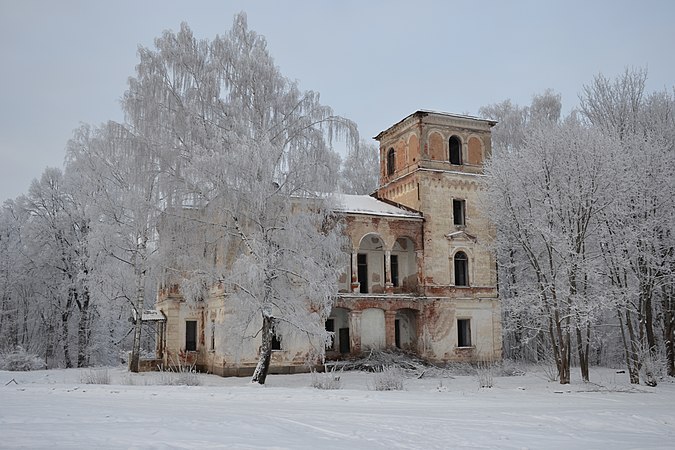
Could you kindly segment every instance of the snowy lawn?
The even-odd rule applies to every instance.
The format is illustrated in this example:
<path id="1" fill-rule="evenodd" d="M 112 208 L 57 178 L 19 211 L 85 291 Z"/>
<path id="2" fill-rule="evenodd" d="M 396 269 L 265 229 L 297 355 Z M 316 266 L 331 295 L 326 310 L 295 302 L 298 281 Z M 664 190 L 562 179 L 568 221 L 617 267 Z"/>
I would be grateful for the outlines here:
<path id="1" fill-rule="evenodd" d="M 130 374 L 120 368 L 108 369 L 111 384 L 85 384 L 90 371 L 77 369 L 25 372 L 0 372 L 0 448 L 198 448 L 210 447 L 241 448 L 351 448 L 534 448 L 616 449 L 621 448 L 675 448 L 675 383 L 664 381 L 657 388 L 630 387 L 626 374 L 617 374 L 612 369 L 597 369 L 590 374 L 594 383 L 584 384 L 573 378 L 573 385 L 563 386 L 547 381 L 543 374 L 533 370 L 522 376 L 495 378 L 495 387 L 480 390 L 475 377 L 405 379 L 405 391 L 373 391 L 373 373 L 349 372 L 341 374 L 342 390 L 318 390 L 311 387 L 311 375 L 272 375 L 264 387 L 251 385 L 247 379 L 199 375 L 201 386 L 159 386 L 162 375 L 156 373 Z"/>

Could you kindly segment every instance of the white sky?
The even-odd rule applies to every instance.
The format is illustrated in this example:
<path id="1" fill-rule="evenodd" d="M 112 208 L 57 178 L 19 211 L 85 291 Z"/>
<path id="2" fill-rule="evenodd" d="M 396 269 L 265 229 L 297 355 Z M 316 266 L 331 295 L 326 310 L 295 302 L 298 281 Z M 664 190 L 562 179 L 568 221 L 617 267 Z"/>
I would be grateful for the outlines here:
<path id="1" fill-rule="evenodd" d="M 675 3 L 670 0 L 641 0 L 485 1 L 436 0 L 399 1 L 369 0 L 246 1 L 234 0 L 196 1 L 153 0 L 75 1 L 0 0 L 0 201 L 26 192 L 32 179 L 40 176 L 46 166 L 62 166 L 66 142 L 81 122 L 96 125 L 108 120 L 122 120 L 119 102 L 137 61 L 137 45 L 149 46 L 164 29 L 176 29 L 185 20 L 198 38 L 211 38 L 230 29 L 234 13 L 247 11 L 249 27 L 267 38 L 272 55 L 285 76 L 299 81 L 301 88 L 319 91 L 323 102 L 339 113 L 357 122 L 364 137 L 371 137 L 419 108 L 475 114 L 481 106 L 508 99 L 525 106 L 533 95 L 550 87 L 561 94 L 566 112 L 577 105 L 579 90 L 599 72 L 612 78 L 629 66 L 648 67 L 650 91 L 675 86 L 675 25 Z"/>

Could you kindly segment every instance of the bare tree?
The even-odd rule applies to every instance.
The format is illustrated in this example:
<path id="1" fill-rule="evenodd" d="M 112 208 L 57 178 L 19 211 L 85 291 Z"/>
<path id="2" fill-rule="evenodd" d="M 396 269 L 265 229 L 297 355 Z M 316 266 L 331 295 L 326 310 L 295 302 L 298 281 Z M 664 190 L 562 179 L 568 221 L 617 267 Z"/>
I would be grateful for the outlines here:
<path id="1" fill-rule="evenodd" d="M 342 192 L 348 194 L 364 195 L 373 193 L 377 189 L 379 180 L 379 152 L 377 147 L 374 143 L 366 142 L 362 140 L 357 147 L 351 150 L 344 161 L 341 169 L 340 186 Z"/>
<path id="2" fill-rule="evenodd" d="M 197 41 L 184 23 L 178 33 L 168 31 L 155 42 L 156 49 L 140 49 L 141 61 L 124 99 L 132 130 L 142 141 L 162 148 L 161 189 L 164 212 L 162 225 L 165 283 L 179 283 L 185 296 L 193 302 L 206 297 L 213 286 L 223 286 L 223 294 L 236 309 L 242 341 L 261 334 L 260 360 L 252 380 L 265 383 L 274 335 L 286 340 L 299 333 L 312 341 L 320 357 L 327 338 L 324 323 L 332 304 L 340 246 L 339 229 L 332 218 L 326 193 L 335 190 L 339 161 L 330 144 L 334 137 L 342 137 L 352 146 L 358 139 L 354 123 L 333 114 L 332 110 L 320 103 L 318 93 L 301 91 L 295 83 L 282 76 L 269 54 L 263 37 L 248 29 L 245 14 L 236 15 L 231 32 L 211 40 Z M 190 226 L 204 242 L 194 246 L 195 236 L 172 232 L 180 229 L 182 223 Z"/>

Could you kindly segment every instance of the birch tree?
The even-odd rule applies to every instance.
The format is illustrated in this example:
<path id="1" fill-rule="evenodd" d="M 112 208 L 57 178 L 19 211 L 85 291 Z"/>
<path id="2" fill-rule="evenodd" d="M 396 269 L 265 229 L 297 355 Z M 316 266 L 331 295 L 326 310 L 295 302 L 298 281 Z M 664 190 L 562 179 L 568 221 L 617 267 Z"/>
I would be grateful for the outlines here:
<path id="1" fill-rule="evenodd" d="M 659 342 L 663 342 L 667 372 L 671 376 L 675 374 L 673 295 L 673 211 L 675 207 L 672 194 L 674 188 L 672 172 L 675 167 L 675 97 L 668 91 L 645 93 L 647 71 L 642 69 L 626 69 L 625 73 L 612 80 L 598 74 L 589 85 L 584 86 L 581 98 L 581 108 L 586 119 L 607 134 L 618 138 L 621 154 L 615 161 L 627 176 L 621 190 L 617 191 L 616 206 L 604 222 L 605 258 L 617 301 L 617 314 L 621 328 L 627 364 L 632 382 L 638 383 L 638 373 L 642 372 L 646 384 L 655 385 Z M 657 335 L 661 316 L 662 339 Z"/>
<path id="2" fill-rule="evenodd" d="M 340 187 L 342 192 L 347 194 L 366 195 L 373 193 L 377 189 L 379 181 L 379 151 L 377 146 L 373 143 L 367 142 L 362 140 L 357 147 L 351 150 L 343 162 L 340 175 Z"/>
<path id="3" fill-rule="evenodd" d="M 146 293 L 152 289 L 149 285 L 152 263 L 151 258 L 156 247 L 156 221 L 159 211 L 160 199 L 159 176 L 161 169 L 156 146 L 136 136 L 123 125 L 111 122 L 95 130 L 85 126 L 78 131 L 68 146 L 69 161 L 74 170 L 79 170 L 96 196 L 96 214 L 100 219 L 97 228 L 101 248 L 105 249 L 107 255 L 127 267 L 130 272 L 126 278 L 133 281 L 133 288 L 124 289 L 121 294 L 128 300 L 135 317 L 134 335 L 130 365 L 131 371 L 138 371 L 141 342 L 142 313 L 145 307 Z"/>
<path id="4" fill-rule="evenodd" d="M 178 33 L 167 31 L 155 43 L 155 49 L 140 48 L 141 62 L 124 98 L 132 129 L 138 137 L 161 147 L 165 156 L 162 170 L 167 176 L 163 192 L 165 231 L 171 228 L 169 222 L 198 224 L 193 229 L 204 227 L 214 230 L 212 245 L 188 245 L 183 237 L 183 248 L 192 248 L 178 258 L 175 248 L 180 248 L 182 232 L 161 241 L 174 247 L 173 257 L 166 257 L 165 275 L 179 279 L 184 296 L 194 302 L 205 297 L 212 286 L 222 285 L 228 301 L 236 304 L 242 342 L 261 335 L 260 359 L 252 381 L 264 384 L 268 370 L 274 334 L 284 339 L 298 333 L 316 343 L 317 354 L 321 355 L 328 335 L 323 325 L 332 305 L 340 247 L 339 226 L 334 223 L 325 193 L 335 189 L 340 160 L 330 146 L 334 136 L 351 143 L 359 142 L 354 123 L 333 114 L 331 109 L 321 104 L 317 93 L 302 90 L 280 73 L 268 51 L 263 37 L 248 29 L 244 13 L 236 16 L 231 31 L 210 41 L 196 39 L 184 23 Z"/>

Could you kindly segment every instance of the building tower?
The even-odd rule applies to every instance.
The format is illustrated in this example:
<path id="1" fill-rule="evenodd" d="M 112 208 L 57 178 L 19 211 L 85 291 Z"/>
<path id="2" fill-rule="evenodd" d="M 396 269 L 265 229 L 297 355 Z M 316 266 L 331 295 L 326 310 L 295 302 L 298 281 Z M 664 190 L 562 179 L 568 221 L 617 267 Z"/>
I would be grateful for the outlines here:
<path id="1" fill-rule="evenodd" d="M 454 315 L 452 335 L 457 336 L 457 349 L 446 359 L 480 359 L 501 357 L 501 339 L 500 312 L 497 293 L 496 262 L 490 246 L 494 239 L 494 228 L 479 211 L 480 194 L 484 186 L 483 164 L 491 154 L 491 129 L 496 122 L 473 117 L 419 110 L 374 137 L 380 144 L 380 184 L 376 197 L 419 211 L 424 217 L 423 235 L 422 294 L 429 298 L 437 298 L 443 310 Z M 431 353 L 438 355 L 444 353 L 440 348 Z"/>

